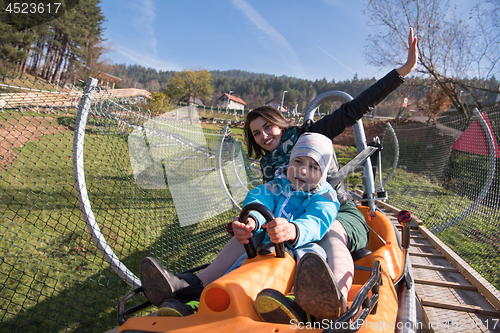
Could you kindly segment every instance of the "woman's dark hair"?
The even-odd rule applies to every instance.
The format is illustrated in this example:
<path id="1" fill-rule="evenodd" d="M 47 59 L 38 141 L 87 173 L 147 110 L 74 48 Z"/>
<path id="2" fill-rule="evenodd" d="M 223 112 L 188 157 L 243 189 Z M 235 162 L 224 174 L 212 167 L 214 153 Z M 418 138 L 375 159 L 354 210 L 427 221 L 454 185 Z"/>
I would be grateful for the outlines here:
<path id="1" fill-rule="evenodd" d="M 260 159 L 263 153 L 263 148 L 258 145 L 253 136 L 252 132 L 250 128 L 250 123 L 254 120 L 260 117 L 264 118 L 269 124 L 277 126 L 284 131 L 294 126 L 292 121 L 286 119 L 281 112 L 274 108 L 269 106 L 263 106 L 258 108 L 257 108 L 248 113 L 245 119 L 244 130 L 246 143 L 248 151 L 247 155 L 250 157 L 255 153 L 255 158 Z"/>

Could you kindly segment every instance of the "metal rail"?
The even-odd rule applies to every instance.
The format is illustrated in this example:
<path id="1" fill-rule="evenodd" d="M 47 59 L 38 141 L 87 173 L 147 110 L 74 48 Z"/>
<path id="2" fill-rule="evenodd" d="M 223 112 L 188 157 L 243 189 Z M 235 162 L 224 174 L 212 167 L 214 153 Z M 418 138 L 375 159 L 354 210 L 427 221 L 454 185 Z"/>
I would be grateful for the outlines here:
<path id="1" fill-rule="evenodd" d="M 386 126 L 391 134 L 395 142 L 395 157 L 392 168 L 389 174 L 382 184 L 382 188 L 385 186 L 392 177 L 398 165 L 399 161 L 399 143 L 395 132 L 392 126 L 389 122 L 388 123 L 387 121 Z"/>
<path id="2" fill-rule="evenodd" d="M 135 276 L 120 260 L 108 244 L 101 231 L 96 220 L 89 199 L 85 179 L 83 154 L 84 150 L 85 129 L 90 108 L 94 93 L 97 89 L 98 79 L 89 78 L 86 85 L 78 111 L 73 143 L 73 171 L 79 204 L 83 217 L 95 243 L 106 261 L 110 264 L 112 269 L 129 285 L 133 288 L 141 286 L 140 279 Z"/>
<path id="3" fill-rule="evenodd" d="M 222 151 L 225 138 L 228 132 L 228 125 L 225 125 L 222 131 L 221 130 L 221 135 L 219 140 L 217 152 L 218 155 L 216 161 L 216 167 L 223 190 L 233 206 L 235 208 L 239 211 L 242 209 L 234 199 L 229 191 L 229 189 L 227 188 L 223 174 L 222 165 Z"/>

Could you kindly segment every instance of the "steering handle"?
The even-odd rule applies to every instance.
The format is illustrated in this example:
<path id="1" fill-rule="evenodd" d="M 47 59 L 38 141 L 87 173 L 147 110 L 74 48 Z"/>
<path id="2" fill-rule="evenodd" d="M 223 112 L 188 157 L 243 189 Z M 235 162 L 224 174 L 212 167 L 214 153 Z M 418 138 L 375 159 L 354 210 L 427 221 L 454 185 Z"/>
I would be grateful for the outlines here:
<path id="1" fill-rule="evenodd" d="M 272 212 L 265 206 L 259 203 L 252 203 L 243 207 L 240 213 L 239 217 L 239 221 L 243 223 L 247 224 L 247 219 L 250 211 L 256 211 L 260 213 L 266 220 L 267 223 L 275 218 Z M 246 244 L 244 244 L 247 255 L 249 259 L 256 257 L 257 253 L 254 245 L 252 239 L 249 239 L 249 242 Z M 275 243 L 276 257 L 285 258 L 285 254 L 284 243 L 283 242 L 279 243 Z"/>

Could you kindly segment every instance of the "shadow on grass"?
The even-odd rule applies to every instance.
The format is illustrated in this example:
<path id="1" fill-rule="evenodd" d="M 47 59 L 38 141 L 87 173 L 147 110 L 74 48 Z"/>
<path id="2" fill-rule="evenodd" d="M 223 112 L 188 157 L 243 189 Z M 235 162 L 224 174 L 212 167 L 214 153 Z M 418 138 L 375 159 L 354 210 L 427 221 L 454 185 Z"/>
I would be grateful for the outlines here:
<path id="1" fill-rule="evenodd" d="M 103 332 L 118 325 L 116 307 L 119 299 L 132 289 L 105 263 L 88 235 L 82 232 L 83 227 L 80 221 L 80 227 L 68 234 L 63 241 L 53 239 L 47 246 L 48 250 L 40 260 L 47 264 L 53 261 L 59 261 L 46 271 L 38 270 L 32 274 L 28 272 L 29 266 L 18 274 L 10 276 L 10 280 L 5 283 L 4 288 L 13 288 L 17 285 L 27 284 L 26 301 L 13 296 L 10 304 L 4 309 L 7 315 L 0 325 L 0 332 L 22 331 L 27 332 L 53 332 L 57 331 L 82 332 Z M 172 271 L 177 272 L 205 263 L 209 263 L 229 239 L 225 231 L 225 225 L 205 222 L 205 227 L 195 226 L 181 227 L 174 221 L 165 227 L 155 241 L 142 248 L 138 246 L 129 251 L 127 256 L 123 258 L 127 244 L 117 240 L 113 247 L 123 263 L 137 276 L 139 263 L 142 258 L 154 254 Z M 76 248 L 72 242 L 81 244 L 86 240 L 86 252 L 75 253 Z M 136 297 L 135 301 L 126 306 L 130 307 L 146 300 L 142 297 Z M 108 241 L 113 242 L 110 236 L 112 228 L 103 228 L 104 232 L 109 231 L 106 237 Z M 63 246 L 67 252 L 63 255 L 59 252 Z M 157 310 L 153 307 L 143 313 L 144 314 Z M 98 217 L 102 210 L 98 208 L 95 213 Z"/>
<path id="2" fill-rule="evenodd" d="M 1 312 L 0 332 L 53 332 L 57 331 L 76 332 L 103 332 L 117 326 L 116 306 L 120 298 L 132 289 L 104 261 L 83 221 L 74 189 L 71 160 L 59 156 L 71 156 L 71 136 L 47 137 L 43 141 L 31 143 L 22 148 L 23 159 L 2 174 L 0 186 L 4 193 L 0 204 L 1 230 L 3 234 L 0 244 L 1 263 L 0 282 L 2 289 L 0 298 Z M 144 256 L 153 255 L 162 260 L 169 270 L 177 272 L 212 261 L 229 238 L 224 226 L 236 213 L 231 211 L 194 225 L 180 227 L 170 193 L 166 190 L 143 190 L 135 186 L 125 152 L 126 140 L 116 136 L 89 136 L 87 152 L 91 158 L 86 160 L 86 172 L 89 195 L 98 224 L 106 241 L 123 263 L 137 276 L 139 263 Z M 57 140 L 58 153 L 49 156 L 44 152 L 52 137 Z M 44 166 L 30 169 L 25 166 L 39 163 Z M 146 299 L 137 298 L 136 304 Z"/>

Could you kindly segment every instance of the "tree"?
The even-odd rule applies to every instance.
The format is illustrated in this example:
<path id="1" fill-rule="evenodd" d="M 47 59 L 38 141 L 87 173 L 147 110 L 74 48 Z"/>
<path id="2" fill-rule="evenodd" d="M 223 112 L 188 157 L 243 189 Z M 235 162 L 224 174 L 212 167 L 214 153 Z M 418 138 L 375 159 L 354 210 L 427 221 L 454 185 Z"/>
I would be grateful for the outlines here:
<path id="1" fill-rule="evenodd" d="M 429 122 L 433 120 L 440 114 L 449 109 L 451 102 L 449 97 L 444 91 L 441 87 L 438 86 L 431 89 L 425 98 L 424 98 L 417 103 L 417 107 L 422 113 L 428 117 Z"/>
<path id="2" fill-rule="evenodd" d="M 39 75 L 51 82 L 70 79 L 70 74 L 74 80 L 78 74 L 84 80 L 90 74 L 95 75 L 100 64 L 98 60 L 103 51 L 102 40 L 102 24 L 104 20 L 100 7 L 100 0 L 69 0 L 56 2 L 52 1 L 33 0 L 29 2 L 37 6 L 37 10 L 43 6 L 45 12 L 34 15 L 21 15 L 5 9 L 9 1 L 0 0 L 0 8 L 5 11 L 0 13 L 0 65 L 8 70 L 14 70 L 23 74 L 25 70 L 33 72 L 35 76 Z M 21 6 L 21 3 L 14 3 L 10 1 L 11 6 Z M 58 8 L 57 14 L 53 12 Z"/>
<path id="3" fill-rule="evenodd" d="M 164 93 L 172 100 L 186 100 L 190 103 L 194 103 L 196 98 L 210 98 L 210 96 L 214 91 L 211 75 L 207 70 L 203 69 L 196 70 L 192 68 L 191 69 L 176 73 L 173 78 L 169 79 Z"/>
<path id="4" fill-rule="evenodd" d="M 165 91 L 165 95 L 172 100 L 185 100 L 190 104 L 194 104 L 197 97 L 202 98 L 206 97 L 210 98 L 214 91 L 211 75 L 207 70 L 203 69 L 196 70 L 192 68 L 189 70 L 185 70 L 181 72 L 177 72 L 168 82 Z M 190 123 L 193 124 L 192 108 L 188 108 Z"/>
<path id="5" fill-rule="evenodd" d="M 80 0 L 67 0 L 63 1 L 41 0 L 20 1 L 18 2 L 7 0 L 0 0 L 0 22 L 10 26 L 19 32 L 27 31 L 32 28 L 52 21 L 64 15 L 78 4 Z"/>
<path id="6" fill-rule="evenodd" d="M 479 108 L 481 108 L 481 102 L 474 92 L 474 89 L 498 93 L 485 87 L 471 86 L 465 78 L 476 76 L 482 79 L 488 79 L 498 73 L 500 56 L 497 51 L 500 38 L 498 27 L 498 11 L 500 4 L 499 0 L 483 0 L 471 13 L 470 18 L 464 21 L 457 17 L 455 7 L 450 6 L 449 1 L 435 0 L 372 0 L 368 3 L 366 11 L 370 17 L 370 21 L 376 28 L 375 32 L 370 38 L 370 44 L 367 49 L 367 56 L 370 63 L 378 66 L 401 65 L 405 62 L 407 43 L 406 38 L 409 27 L 413 27 L 418 36 L 419 65 L 415 71 L 432 79 L 422 82 L 429 82 L 430 86 L 439 86 L 449 98 L 454 107 L 466 116 L 467 112 L 460 97 L 462 90 L 472 97 Z M 484 14 L 484 8 L 490 8 L 490 14 Z"/>
<path id="7" fill-rule="evenodd" d="M 476 54 L 475 52 L 476 62 L 477 63 L 482 65 L 477 69 L 482 75 L 478 76 L 489 78 L 493 76 L 495 71 L 498 73 L 498 64 L 500 60 L 500 0 L 484 0 L 476 5 L 473 9 L 471 18 L 473 19 L 483 37 L 478 40 L 478 45 L 475 46 Z"/>
<path id="8" fill-rule="evenodd" d="M 73 59 L 67 58 L 69 62 L 67 66 L 72 66 L 74 70 L 81 79 L 85 80 L 90 76 L 94 77 L 103 69 L 103 62 L 99 61 L 102 54 L 105 52 L 106 48 L 103 44 L 103 31 L 102 24 L 105 20 L 100 7 L 100 0 L 79 0 L 79 4 L 74 12 L 72 12 L 73 16 L 66 15 L 66 20 L 60 22 L 65 25 L 59 29 L 65 31 L 68 39 L 70 51 L 66 53 L 66 56 L 73 55 Z"/>
<path id="9" fill-rule="evenodd" d="M 2 36 L 2 40 L 0 43 L 0 65 L 8 70 L 14 70 L 19 71 L 21 65 L 24 69 L 24 65 L 28 57 L 29 50 L 25 49 L 35 41 L 35 35 L 31 30 L 18 32 L 10 26 L 1 22 L 0 23 L 0 35 Z"/>
<path id="10" fill-rule="evenodd" d="M 147 105 L 148 109 L 154 114 L 157 115 L 162 113 L 168 110 L 168 103 L 169 103 L 168 99 L 165 94 L 158 92 L 152 92 L 151 95 L 151 99 L 148 100 Z"/>
<path id="11" fill-rule="evenodd" d="M 294 89 L 290 89 L 286 96 L 284 104 L 287 105 L 288 109 L 291 112 L 295 107 L 297 103 L 298 99 L 297 91 Z"/>
<path id="12" fill-rule="evenodd" d="M 400 86 L 396 91 L 390 94 L 395 98 L 392 104 L 392 109 L 398 110 L 394 118 L 401 118 L 404 114 L 409 108 L 412 104 L 410 97 L 412 94 L 412 89 L 414 92 L 414 82 L 415 80 L 411 78 L 407 80 L 411 83 Z M 377 115 L 381 116 L 383 114 L 377 113 Z M 394 114 L 388 114 L 392 116 Z M 416 93 L 412 95 L 417 95 Z M 406 103 L 404 102 L 406 98 Z"/>

